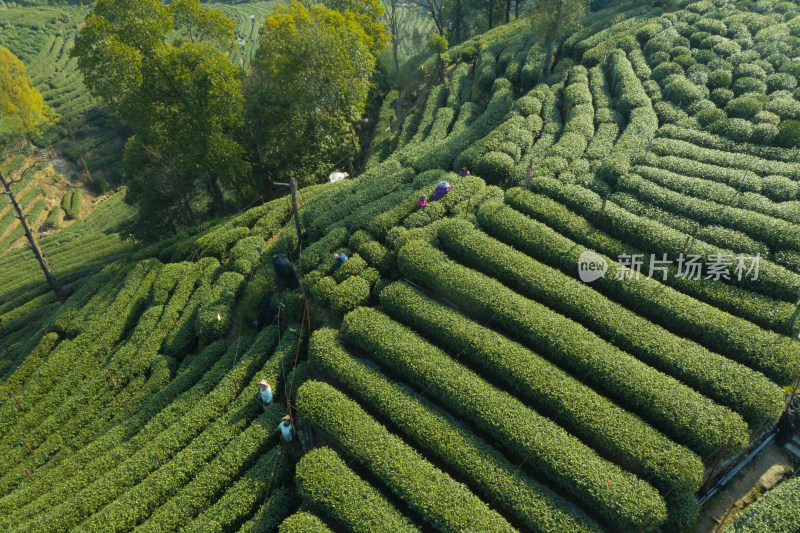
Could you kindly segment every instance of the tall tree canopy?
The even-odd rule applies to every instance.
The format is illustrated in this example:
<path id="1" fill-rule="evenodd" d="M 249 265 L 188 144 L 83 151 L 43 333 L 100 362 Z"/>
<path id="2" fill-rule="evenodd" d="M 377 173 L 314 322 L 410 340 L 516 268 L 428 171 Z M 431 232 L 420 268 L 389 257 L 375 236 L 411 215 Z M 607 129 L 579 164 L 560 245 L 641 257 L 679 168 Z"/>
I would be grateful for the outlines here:
<path id="1" fill-rule="evenodd" d="M 219 215 L 226 214 L 220 183 L 233 185 L 246 170 L 242 159 L 243 149 L 235 140 L 235 134 L 242 124 L 243 104 L 239 71 L 226 56 L 234 46 L 234 23 L 223 14 L 203 9 L 197 0 L 177 0 L 166 6 L 157 0 L 99 0 L 79 34 L 72 52 L 90 90 L 108 101 L 132 127 L 134 134 L 128 143 L 124 160 L 131 188 L 128 197 L 146 212 L 157 207 L 180 211 L 186 223 L 193 223 L 195 215 L 191 206 L 204 197 L 203 191 L 209 192 Z"/>
<path id="2" fill-rule="evenodd" d="M 571 30 L 582 18 L 585 14 L 588 0 L 533 0 L 530 13 L 532 17 L 532 29 L 535 35 L 544 41 L 546 52 L 543 64 L 542 76 L 549 74 L 551 68 L 556 40 Z"/>
<path id="3" fill-rule="evenodd" d="M 296 1 L 287 6 L 277 6 L 262 27 L 261 43 L 254 59 L 253 70 L 246 89 L 248 107 L 246 115 L 252 158 L 261 174 L 268 177 L 295 176 L 302 184 L 314 183 L 330 164 L 351 152 L 356 142 L 352 126 L 363 114 L 376 59 L 374 54 L 376 38 L 365 30 L 363 15 L 346 10 L 341 12 L 320 5 L 304 6 Z M 382 51 L 387 40 L 385 30 L 380 38 Z"/>
<path id="4" fill-rule="evenodd" d="M 4 130 L 9 138 L 13 135 L 20 136 L 28 136 L 35 135 L 43 127 L 56 121 L 58 116 L 48 107 L 44 103 L 43 97 L 36 89 L 31 86 L 31 81 L 26 72 L 24 64 L 5 47 L 0 46 L 0 126 L 0 135 Z"/>
<path id="5" fill-rule="evenodd" d="M 6 48 L 0 45 L 0 133 L 4 132 L 1 137 L 7 139 L 1 143 L 10 142 L 17 138 L 29 137 L 38 133 L 42 127 L 54 122 L 58 117 L 44 102 L 42 95 L 32 86 L 23 63 Z M 30 228 L 20 205 L 11 188 L 13 184 L 19 182 L 21 178 L 13 179 L 0 169 L 0 194 L 7 196 L 29 242 L 36 258 L 49 284 L 61 303 L 66 301 L 65 296 L 53 273 Z"/>

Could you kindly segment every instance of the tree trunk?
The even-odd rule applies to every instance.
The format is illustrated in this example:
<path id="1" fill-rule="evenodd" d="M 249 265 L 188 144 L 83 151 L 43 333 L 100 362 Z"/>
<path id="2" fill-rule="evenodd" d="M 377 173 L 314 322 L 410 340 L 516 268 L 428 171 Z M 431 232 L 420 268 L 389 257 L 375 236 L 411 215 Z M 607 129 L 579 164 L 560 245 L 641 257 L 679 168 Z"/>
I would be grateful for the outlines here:
<path id="1" fill-rule="evenodd" d="M 454 20 L 454 33 L 456 44 L 461 42 L 462 14 L 462 0 L 456 0 L 456 6 Z"/>
<path id="2" fill-rule="evenodd" d="M 226 216 L 226 211 L 223 194 L 218 181 L 215 176 L 208 181 L 209 189 L 211 193 L 214 200 L 217 211 L 218 216 L 221 218 Z"/>
<path id="3" fill-rule="evenodd" d="M 488 24 L 490 31 L 493 27 L 493 16 L 494 4 L 494 0 L 489 0 L 488 3 Z"/>
<path id="4" fill-rule="evenodd" d="M 445 83 L 444 72 L 444 62 L 441 53 L 439 53 L 438 56 L 438 60 L 440 79 L 440 83 L 443 84 Z"/>
<path id="5" fill-rule="evenodd" d="M 396 76 L 399 71 L 398 51 L 399 45 L 399 39 L 393 36 L 392 43 L 392 47 L 394 66 L 394 70 Z"/>
<path id="6" fill-rule="evenodd" d="M 10 188 L 10 184 L 6 178 L 0 172 L 0 180 L 5 190 L 5 194 L 7 194 L 21 224 L 35 256 L 46 278 L 48 283 L 57 297 L 60 303 L 65 304 L 66 298 L 62 289 L 58 283 L 53 272 L 42 251 L 39 247 L 25 218 L 24 214 L 13 193 Z"/>
<path id="7" fill-rule="evenodd" d="M 70 130 L 70 136 L 78 153 L 85 170 L 86 170 L 90 182 L 93 182 L 93 179 L 83 154 L 79 147 L 79 146 L 75 139 L 74 135 Z"/>
<path id="8" fill-rule="evenodd" d="M 518 19 L 519 17 L 519 12 L 520 0 L 515 0 L 515 18 Z"/>
<path id="9" fill-rule="evenodd" d="M 549 74 L 553 60 L 554 47 L 555 43 L 555 38 L 553 37 L 548 40 L 546 52 L 543 64 L 542 74 L 540 80 L 540 81 L 544 81 Z"/>
<path id="10" fill-rule="evenodd" d="M 505 17 L 505 22 L 507 25 L 510 21 L 511 1 L 512 0 L 506 0 Z"/>
<path id="11" fill-rule="evenodd" d="M 302 236 L 301 229 L 297 196 L 297 182 L 294 177 L 290 177 L 290 190 L 291 194 L 292 206 L 298 241 L 298 246 L 302 241 Z"/>
<path id="12" fill-rule="evenodd" d="M 195 226 L 195 222 L 194 215 L 189 202 L 187 195 L 185 191 L 182 186 L 180 193 L 182 200 L 182 205 L 185 219 L 188 226 Z"/>

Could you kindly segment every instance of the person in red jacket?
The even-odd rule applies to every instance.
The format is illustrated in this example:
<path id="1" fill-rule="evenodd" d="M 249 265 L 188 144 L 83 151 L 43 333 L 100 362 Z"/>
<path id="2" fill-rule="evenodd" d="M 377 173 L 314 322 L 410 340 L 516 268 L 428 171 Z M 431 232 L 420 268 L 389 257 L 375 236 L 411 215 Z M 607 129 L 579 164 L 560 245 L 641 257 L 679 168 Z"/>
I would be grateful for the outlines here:
<path id="1" fill-rule="evenodd" d="M 416 206 L 416 210 L 423 208 L 428 206 L 427 197 L 426 195 L 420 195 L 417 202 Z"/>

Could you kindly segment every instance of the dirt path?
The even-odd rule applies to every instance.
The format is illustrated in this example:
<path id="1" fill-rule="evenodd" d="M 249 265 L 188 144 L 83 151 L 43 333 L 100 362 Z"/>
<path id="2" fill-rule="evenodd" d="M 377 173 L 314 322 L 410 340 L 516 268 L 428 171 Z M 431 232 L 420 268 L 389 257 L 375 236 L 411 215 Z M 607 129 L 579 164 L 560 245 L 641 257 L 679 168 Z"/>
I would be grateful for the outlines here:
<path id="1" fill-rule="evenodd" d="M 736 517 L 743 507 L 761 493 L 777 484 L 791 467 L 791 454 L 782 447 L 777 445 L 772 442 L 766 446 L 752 462 L 740 472 L 726 485 L 725 489 L 706 504 L 700 515 L 700 521 L 695 527 L 690 529 L 690 533 L 721 533 L 726 525 Z"/>

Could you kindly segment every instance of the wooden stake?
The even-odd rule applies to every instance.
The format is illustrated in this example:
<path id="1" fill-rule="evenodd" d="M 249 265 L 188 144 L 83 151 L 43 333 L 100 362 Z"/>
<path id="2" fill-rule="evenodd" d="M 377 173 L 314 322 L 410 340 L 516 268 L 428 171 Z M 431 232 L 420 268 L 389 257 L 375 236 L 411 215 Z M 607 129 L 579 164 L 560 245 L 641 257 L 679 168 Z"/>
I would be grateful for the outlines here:
<path id="1" fill-rule="evenodd" d="M 198 268 L 200 267 L 199 262 L 199 253 L 196 249 L 195 254 L 196 252 L 196 260 Z"/>
<path id="2" fill-rule="evenodd" d="M 638 529 L 638 533 L 642 533 L 644 530 L 653 510 L 654 509 L 650 508 L 647 513 L 639 530 Z"/>
<path id="3" fill-rule="evenodd" d="M 129 414 L 129 416 L 132 416 L 132 412 L 130 408 L 129 404 L 127 400 L 124 400 L 124 403 L 127 410 Z"/>
<path id="4" fill-rule="evenodd" d="M 465 211 L 465 216 L 469 215 L 468 214 L 471 200 L 471 194 L 468 198 L 468 200 Z"/>
<path id="5" fill-rule="evenodd" d="M 113 387 L 116 387 L 116 384 L 114 379 L 108 370 L 106 368 L 105 372 Z"/>
<path id="6" fill-rule="evenodd" d="M 102 347 L 103 347 L 106 356 L 107 354 L 108 356 L 108 351 L 102 338 L 101 334 L 98 334 L 98 338 L 100 339 Z"/>
<path id="7" fill-rule="evenodd" d="M 90 292 L 91 296 L 95 296 L 94 295 L 93 289 L 89 286 L 88 281 L 84 280 L 85 281 L 85 285 Z"/>
<path id="8" fill-rule="evenodd" d="M 782 416 L 786 414 L 788 411 L 794 398 L 795 397 L 799 387 L 800 387 L 800 377 L 798 377 L 798 379 L 796 383 L 792 393 L 788 401 L 782 414 Z"/>
<path id="9" fill-rule="evenodd" d="M 682 256 L 685 252 L 687 248 L 691 238 L 691 235 L 687 235 L 687 237 L 683 248 L 681 252 L 681 254 Z"/>
<path id="10" fill-rule="evenodd" d="M 16 309 L 16 307 L 12 300 L 11 301 L 10 297 L 7 297 L 8 302 L 11 304 L 13 309 Z"/>
<path id="11" fill-rule="evenodd" d="M 238 398 L 240 394 L 240 390 L 238 384 L 238 383 L 235 377 L 232 377 L 235 386 L 236 396 Z"/>
<path id="12" fill-rule="evenodd" d="M 307 321 L 307 325 L 309 338 L 310 338 L 312 332 L 311 331 L 310 314 L 310 310 L 308 300 L 307 298 L 305 301 L 305 309 Z"/>
<path id="13" fill-rule="evenodd" d="M 24 439 L 21 439 L 22 444 L 27 448 L 31 455 L 34 455 L 34 453 L 32 449 L 30 447 L 25 441 Z"/>
<path id="14" fill-rule="evenodd" d="M 714 474 L 719 466 L 726 452 L 732 441 L 734 434 L 731 435 L 722 450 L 714 466 L 708 476 L 705 482 L 699 492 L 703 493 L 712 479 Z"/>
<path id="15" fill-rule="evenodd" d="M 146 270 L 145 266 L 143 262 L 143 260 L 140 255 L 139 257 L 140 261 L 143 271 L 144 270 Z"/>
<path id="16" fill-rule="evenodd" d="M 17 404 L 20 410 L 24 412 L 25 411 L 23 407 L 19 401 L 13 393 L 10 393 L 10 394 Z"/>
<path id="17" fill-rule="evenodd" d="M 170 314 L 175 327 L 178 327 L 178 325 L 173 313 L 171 312 Z"/>
<path id="18" fill-rule="evenodd" d="M 25 473 L 26 473 L 31 480 L 35 483 L 36 481 L 27 468 L 24 468 Z"/>
<path id="19" fill-rule="evenodd" d="M 155 454 L 159 464 L 159 466 L 163 466 L 163 464 L 157 451 L 156 450 Z"/>
<path id="20" fill-rule="evenodd" d="M 607 197 L 604 197 L 602 200 L 601 210 L 600 211 L 594 225 L 597 226 L 604 212 L 605 207 L 606 205 Z"/>
<path id="21" fill-rule="evenodd" d="M 52 351 L 53 347 L 52 341 L 49 338 L 44 328 L 42 328 L 42 332 L 44 336 L 47 340 L 51 351 Z"/>

